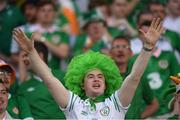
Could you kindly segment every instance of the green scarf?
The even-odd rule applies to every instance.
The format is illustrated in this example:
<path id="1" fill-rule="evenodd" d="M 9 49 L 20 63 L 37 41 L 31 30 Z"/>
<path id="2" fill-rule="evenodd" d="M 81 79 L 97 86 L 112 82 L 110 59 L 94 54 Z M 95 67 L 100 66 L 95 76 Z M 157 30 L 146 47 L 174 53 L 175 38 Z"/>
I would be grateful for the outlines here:
<path id="1" fill-rule="evenodd" d="M 102 102 L 105 101 L 105 97 L 106 98 L 104 94 L 103 94 L 99 96 L 94 99 L 90 98 L 86 96 L 83 98 L 85 101 L 89 101 L 90 105 L 90 110 L 92 111 L 96 111 L 96 103 Z"/>

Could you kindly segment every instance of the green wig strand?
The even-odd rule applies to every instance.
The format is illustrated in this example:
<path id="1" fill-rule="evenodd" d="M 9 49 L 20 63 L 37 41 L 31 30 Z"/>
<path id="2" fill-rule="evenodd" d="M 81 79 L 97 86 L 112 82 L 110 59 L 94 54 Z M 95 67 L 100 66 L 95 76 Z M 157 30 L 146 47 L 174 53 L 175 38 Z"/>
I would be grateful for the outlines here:
<path id="1" fill-rule="evenodd" d="M 99 69 L 104 75 L 105 76 L 106 88 L 105 93 L 104 91 L 105 98 L 108 97 L 116 91 L 121 86 L 122 82 L 122 78 L 120 74 L 120 72 L 114 61 L 108 56 L 105 55 L 98 52 L 97 52 L 90 51 L 75 57 L 72 59 L 68 67 L 67 72 L 64 79 L 66 87 L 74 93 L 78 95 L 82 98 L 86 97 L 85 96 L 85 92 L 82 88 L 82 86 L 84 82 L 84 78 L 87 72 L 94 69 Z"/>

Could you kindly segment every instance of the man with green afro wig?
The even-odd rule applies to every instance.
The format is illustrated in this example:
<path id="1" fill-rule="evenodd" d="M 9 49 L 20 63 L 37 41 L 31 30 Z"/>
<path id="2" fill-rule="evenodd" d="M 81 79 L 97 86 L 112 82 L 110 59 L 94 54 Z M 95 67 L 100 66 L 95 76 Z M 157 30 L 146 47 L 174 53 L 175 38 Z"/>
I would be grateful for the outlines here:
<path id="1" fill-rule="evenodd" d="M 100 70 L 103 74 L 105 78 L 105 82 L 108 86 L 105 91 L 104 93 L 104 97 L 109 97 L 113 93 L 119 88 L 120 88 L 122 82 L 122 78 L 121 76 L 118 68 L 114 62 L 111 58 L 103 54 L 101 54 L 98 52 L 96 52 L 90 51 L 86 53 L 78 56 L 72 59 L 71 63 L 69 64 L 67 72 L 65 76 L 65 81 L 67 88 L 73 92 L 74 93 L 78 95 L 82 98 L 86 97 L 85 93 L 81 87 L 82 83 L 84 82 L 84 78 L 88 71 L 95 70 L 95 69 Z"/>
<path id="2" fill-rule="evenodd" d="M 144 41 L 143 48 L 132 68 L 131 73 L 126 77 L 124 81 L 121 85 L 121 76 L 117 73 L 119 73 L 118 69 L 113 61 L 108 57 L 99 53 L 95 53 L 91 51 L 76 57 L 72 60 L 68 68 L 67 74 L 65 75 L 65 79 L 66 85 L 68 88 L 67 90 L 63 85 L 57 78 L 52 75 L 51 71 L 46 64 L 43 63 L 33 46 L 33 39 L 29 39 L 20 29 L 15 29 L 13 32 L 13 36 L 23 50 L 26 51 L 30 58 L 33 71 L 42 79 L 48 88 L 54 98 L 64 112 L 67 119 L 81 119 L 85 120 L 110 119 L 124 119 L 126 112 L 131 101 L 133 97 L 142 75 L 147 65 L 148 61 L 151 56 L 157 42 L 161 34 L 164 30 L 161 23 L 159 17 L 158 19 L 154 18 L 148 31 L 146 32 L 140 30 L 144 39 L 142 40 Z M 122 88 L 118 88 L 120 84 Z"/>

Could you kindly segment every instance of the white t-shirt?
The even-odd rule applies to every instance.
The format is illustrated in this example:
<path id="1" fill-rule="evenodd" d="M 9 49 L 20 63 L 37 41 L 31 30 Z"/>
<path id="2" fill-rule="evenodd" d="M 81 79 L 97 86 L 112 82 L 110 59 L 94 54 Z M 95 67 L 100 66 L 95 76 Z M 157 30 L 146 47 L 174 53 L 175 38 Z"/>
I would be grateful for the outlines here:
<path id="1" fill-rule="evenodd" d="M 163 25 L 165 28 L 175 32 L 179 34 L 180 34 L 180 16 L 176 18 L 173 18 L 169 16 L 165 17 L 163 24 Z"/>
<path id="2" fill-rule="evenodd" d="M 123 107 L 119 99 L 118 94 L 119 91 L 117 91 L 108 98 L 106 98 L 104 102 L 95 103 L 96 107 L 96 110 L 91 107 L 89 100 L 90 99 L 83 100 L 78 96 L 70 91 L 69 90 L 69 95 L 70 95 L 68 104 L 66 108 L 64 109 L 60 107 L 63 112 L 64 110 L 64 113 L 66 117 L 66 119 L 87 120 L 111 120 L 124 119 L 127 111 L 128 107 Z"/>
<path id="3" fill-rule="evenodd" d="M 164 51 L 172 51 L 173 49 L 172 48 L 172 44 L 171 46 L 170 40 L 169 40 L 165 37 L 161 36 L 159 41 L 157 42 L 156 47 L 157 47 Z M 139 54 L 143 46 L 142 40 L 139 39 L 141 38 L 135 38 L 130 41 L 131 48 L 133 52 L 133 54 Z"/>

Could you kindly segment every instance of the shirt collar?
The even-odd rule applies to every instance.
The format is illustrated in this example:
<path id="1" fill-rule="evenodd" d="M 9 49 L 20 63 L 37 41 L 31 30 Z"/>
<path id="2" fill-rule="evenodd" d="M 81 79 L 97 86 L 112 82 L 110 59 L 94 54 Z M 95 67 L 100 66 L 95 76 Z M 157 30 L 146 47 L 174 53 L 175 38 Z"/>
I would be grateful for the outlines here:
<path id="1" fill-rule="evenodd" d="M 153 56 L 157 58 L 159 57 L 162 51 L 160 48 L 155 48 L 157 49 L 153 52 Z"/>
<path id="2" fill-rule="evenodd" d="M 54 25 L 53 25 L 48 28 L 44 28 L 39 24 L 37 24 L 38 30 L 40 33 L 51 33 L 56 31 L 57 29 L 58 28 Z"/>

